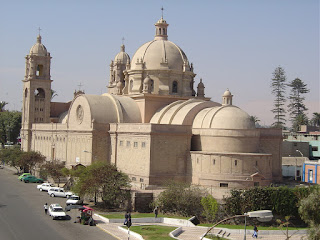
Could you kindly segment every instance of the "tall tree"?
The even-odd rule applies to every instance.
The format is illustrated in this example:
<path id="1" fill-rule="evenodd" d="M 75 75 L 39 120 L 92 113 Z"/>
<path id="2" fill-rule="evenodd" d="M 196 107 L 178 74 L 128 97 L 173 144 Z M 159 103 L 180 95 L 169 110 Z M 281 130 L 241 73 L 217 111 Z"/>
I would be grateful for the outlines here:
<path id="1" fill-rule="evenodd" d="M 275 121 L 272 125 L 273 127 L 280 128 L 284 128 L 285 124 L 285 111 L 284 107 L 286 100 L 285 96 L 286 84 L 286 79 L 285 72 L 283 68 L 279 66 L 280 67 L 277 67 L 273 73 L 272 83 L 271 81 L 272 94 L 275 96 L 273 108 L 271 111 L 276 115 L 274 117 Z"/>
<path id="2" fill-rule="evenodd" d="M 31 171 L 35 170 L 35 166 L 36 167 L 44 162 L 46 158 L 42 154 L 38 152 L 31 151 L 29 152 L 23 152 L 20 158 L 20 160 L 19 162 L 21 167 L 24 168 L 25 172 L 27 169 L 31 174 Z"/>
<path id="3" fill-rule="evenodd" d="M 21 112 L 13 111 L 3 111 L 5 112 L 0 112 L 0 135 L 1 133 L 0 139 L 0 143 L 4 144 L 8 141 L 15 143 L 17 142 L 17 137 L 19 136 L 21 127 Z"/>
<path id="4" fill-rule="evenodd" d="M 289 97 L 290 103 L 288 106 L 290 114 L 290 117 L 293 125 L 299 115 L 301 116 L 305 115 L 305 111 L 307 111 L 308 110 L 305 105 L 304 103 L 305 97 L 302 95 L 309 92 L 309 90 L 304 82 L 298 78 L 296 78 L 287 85 L 291 88 L 291 89 Z"/>
<path id="5" fill-rule="evenodd" d="M 56 180 L 57 178 L 58 182 L 58 186 L 60 185 L 60 181 L 61 177 L 65 176 L 64 172 L 62 171 L 63 167 L 64 169 L 65 163 L 57 160 L 53 160 L 51 161 L 47 161 L 42 165 L 42 169 L 44 170 L 46 174 L 50 176 Z"/>
<path id="6" fill-rule="evenodd" d="M 314 115 L 313 116 L 311 120 L 312 125 L 315 126 L 320 127 L 320 113 L 316 112 L 312 114 Z"/>
<path id="7" fill-rule="evenodd" d="M 5 107 L 8 103 L 4 101 L 0 101 L 0 112 L 3 112 Z"/>
<path id="8" fill-rule="evenodd" d="M 96 162 L 86 168 L 85 171 L 81 171 L 80 175 L 78 180 L 72 190 L 77 193 L 81 196 L 95 196 L 95 204 L 96 202 L 97 196 L 100 196 L 105 206 L 112 207 L 118 207 L 129 197 L 128 195 L 130 187 L 130 182 L 129 177 L 125 174 L 117 170 L 116 166 L 112 165 L 102 162 Z"/>
<path id="9" fill-rule="evenodd" d="M 55 90 L 52 90 L 51 88 L 51 101 L 54 97 L 58 96 L 58 95 Z"/>

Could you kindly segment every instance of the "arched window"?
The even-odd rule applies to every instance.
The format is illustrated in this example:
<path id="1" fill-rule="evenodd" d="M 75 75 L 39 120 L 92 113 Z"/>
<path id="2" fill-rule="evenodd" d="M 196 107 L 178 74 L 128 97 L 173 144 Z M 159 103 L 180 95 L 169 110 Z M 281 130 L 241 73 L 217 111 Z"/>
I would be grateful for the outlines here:
<path id="1" fill-rule="evenodd" d="M 154 90 L 154 80 L 151 79 L 151 86 L 150 84 L 151 92 L 155 91 Z"/>
<path id="2" fill-rule="evenodd" d="M 43 74 L 43 65 L 38 65 L 36 71 L 36 76 L 42 76 Z"/>
<path id="3" fill-rule="evenodd" d="M 29 97 L 28 96 L 28 89 L 26 87 L 25 92 L 25 98 Z"/>
<path id="4" fill-rule="evenodd" d="M 159 28 L 159 35 L 161 35 L 161 28 Z"/>
<path id="5" fill-rule="evenodd" d="M 45 91 L 41 88 L 39 88 L 35 90 L 34 94 L 36 99 L 44 99 L 45 97 Z"/>
<path id="6" fill-rule="evenodd" d="M 130 91 L 132 91 L 133 87 L 133 80 L 130 80 Z"/>
<path id="7" fill-rule="evenodd" d="M 178 93 L 178 85 L 177 81 L 173 81 L 172 86 L 172 93 Z"/>

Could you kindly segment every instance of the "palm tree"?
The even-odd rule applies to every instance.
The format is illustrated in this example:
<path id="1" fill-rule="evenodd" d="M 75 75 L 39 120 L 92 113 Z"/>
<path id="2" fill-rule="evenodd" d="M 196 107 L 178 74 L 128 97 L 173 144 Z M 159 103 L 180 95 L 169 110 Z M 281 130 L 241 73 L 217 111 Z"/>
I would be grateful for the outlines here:
<path id="1" fill-rule="evenodd" d="M 4 109 L 5 107 L 8 103 L 4 101 L 1 101 L 0 104 L 0 112 L 2 112 L 6 109 Z"/>
<path id="2" fill-rule="evenodd" d="M 51 101 L 55 96 L 59 96 L 58 95 L 55 90 L 52 90 L 51 88 Z"/>
<path id="3" fill-rule="evenodd" d="M 320 124 L 320 113 L 316 112 L 314 114 L 313 112 L 313 117 L 311 121 L 314 126 L 318 126 L 319 128 Z"/>

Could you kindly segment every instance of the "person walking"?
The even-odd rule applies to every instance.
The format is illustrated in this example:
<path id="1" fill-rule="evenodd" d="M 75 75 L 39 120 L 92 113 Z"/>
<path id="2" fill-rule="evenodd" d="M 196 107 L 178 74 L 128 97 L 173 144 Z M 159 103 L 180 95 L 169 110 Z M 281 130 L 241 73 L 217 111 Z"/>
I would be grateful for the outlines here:
<path id="1" fill-rule="evenodd" d="M 255 224 L 253 231 L 254 231 L 252 236 L 253 238 L 257 238 L 258 236 L 258 230 L 256 225 Z"/>
<path id="2" fill-rule="evenodd" d="M 48 204 L 46 203 L 45 202 L 44 207 L 45 214 L 47 214 L 48 210 Z"/>
<path id="3" fill-rule="evenodd" d="M 155 218 L 157 218 L 159 210 L 157 205 L 154 210 Z"/>

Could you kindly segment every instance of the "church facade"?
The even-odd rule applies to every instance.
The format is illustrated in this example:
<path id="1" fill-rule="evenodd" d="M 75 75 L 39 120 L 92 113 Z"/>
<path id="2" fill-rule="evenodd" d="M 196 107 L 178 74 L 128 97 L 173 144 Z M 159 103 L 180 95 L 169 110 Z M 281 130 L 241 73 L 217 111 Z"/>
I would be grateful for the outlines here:
<path id="1" fill-rule="evenodd" d="M 121 46 L 120 51 L 110 63 L 110 74 L 107 93 L 100 95 L 76 94 L 73 100 L 67 103 L 51 102 L 50 54 L 42 43 L 40 34 L 26 57 L 26 73 L 23 82 L 23 104 L 21 137 L 23 151 L 33 150 L 41 152 L 49 160 L 64 161 L 67 167 L 71 168 L 80 164 L 86 166 L 95 161 L 105 161 L 116 165 L 118 169 L 128 174 L 135 189 L 153 189 L 169 180 L 181 181 L 219 190 L 220 195 L 232 188 L 245 188 L 255 186 L 265 186 L 282 179 L 281 166 L 281 148 L 282 140 L 281 129 L 257 129 L 247 113 L 232 104 L 233 96 L 228 89 L 223 93 L 221 103 L 210 101 L 210 98 L 205 97 L 204 84 L 201 79 L 195 92 L 193 66 L 181 48 L 169 40 L 167 34 L 168 24 L 162 17 L 155 25 L 155 38 L 144 44 L 137 50 L 132 58 L 125 52 L 125 45 Z"/>

